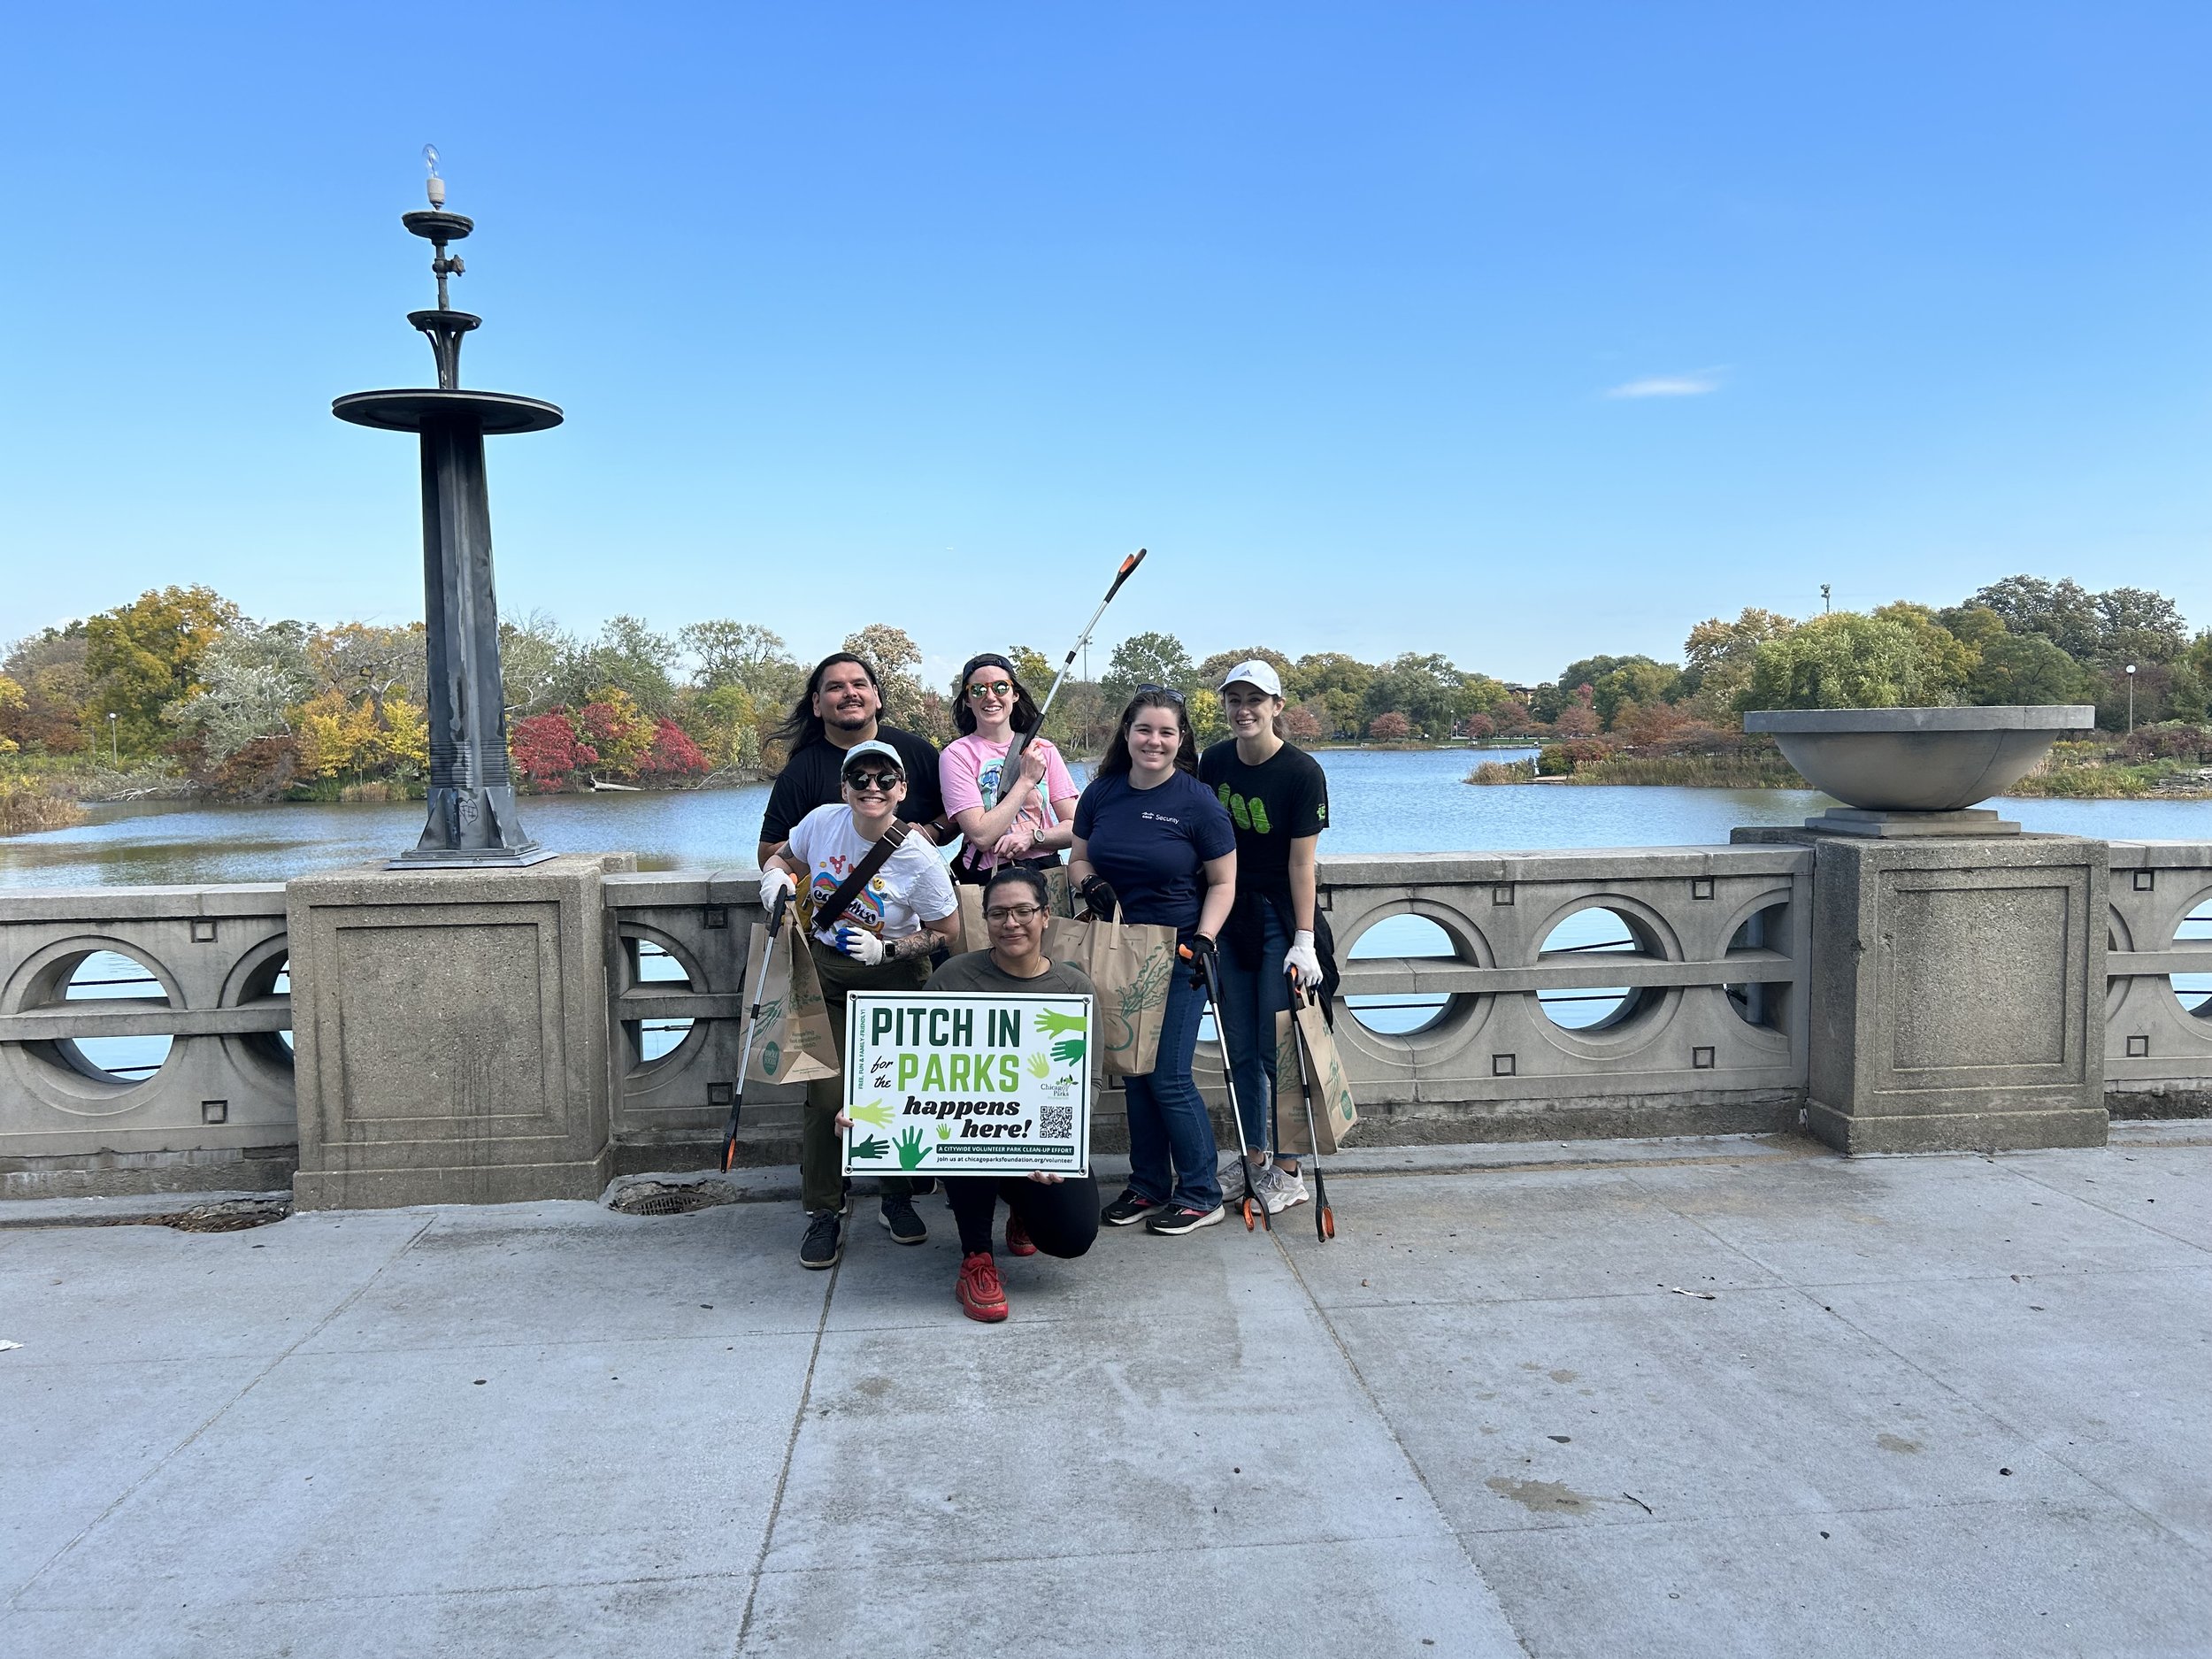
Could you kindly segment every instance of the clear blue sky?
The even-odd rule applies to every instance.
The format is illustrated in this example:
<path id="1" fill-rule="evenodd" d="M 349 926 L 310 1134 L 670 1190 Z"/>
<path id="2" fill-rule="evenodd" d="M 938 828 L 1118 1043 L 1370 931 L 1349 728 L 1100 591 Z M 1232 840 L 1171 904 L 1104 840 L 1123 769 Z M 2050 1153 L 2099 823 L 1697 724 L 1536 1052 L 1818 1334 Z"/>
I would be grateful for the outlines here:
<path id="1" fill-rule="evenodd" d="M 1101 635 L 1168 628 L 1199 653 L 1250 642 L 1379 657 L 1418 648 L 1507 678 L 1543 678 L 1590 650 L 1676 653 L 1690 624 L 1753 603 L 1793 613 L 1906 597 L 1942 603 L 2014 571 L 2160 588 L 2212 625 L 2210 8 L 2185 4 L 1217 6 L 52 6 L 14 15 L 0 104 L 12 181 L 0 448 L 0 636 L 108 606 L 154 584 L 207 581 L 262 616 L 412 618 L 422 605 L 412 446 L 331 419 L 333 395 L 424 381 L 430 356 L 402 313 L 431 302 L 426 251 L 396 220 L 421 202 L 419 144 L 439 144 L 454 208 L 478 219 L 455 301 L 487 319 L 464 356 L 466 383 L 554 399 L 571 417 L 556 434 L 494 442 L 494 511 L 503 606 L 587 627 L 625 610 L 666 627 L 714 615 L 765 622 L 810 657 L 870 619 L 908 626 L 938 664 L 1013 637 L 1059 654 L 1127 549 L 1154 549 Z"/>

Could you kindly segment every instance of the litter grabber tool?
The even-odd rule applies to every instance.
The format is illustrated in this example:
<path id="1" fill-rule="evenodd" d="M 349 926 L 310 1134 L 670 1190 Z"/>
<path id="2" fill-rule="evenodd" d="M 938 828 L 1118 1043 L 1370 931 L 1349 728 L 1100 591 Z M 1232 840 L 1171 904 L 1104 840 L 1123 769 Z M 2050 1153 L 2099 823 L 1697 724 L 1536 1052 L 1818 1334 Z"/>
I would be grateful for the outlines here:
<path id="1" fill-rule="evenodd" d="M 997 777 L 991 803 L 995 807 L 1003 799 L 1019 773 L 1021 755 L 1030 738 L 1039 733 L 1058 692 L 1109 605 L 1147 555 L 1147 549 L 1141 548 L 1123 560 L 1105 595 L 1074 644 L 1069 649 L 1041 708 L 1037 718 L 1027 732 L 1017 732 L 1013 736 Z"/>
<path id="2" fill-rule="evenodd" d="M 1292 987 L 1293 1010 L 1290 1025 L 1297 1061 L 1310 1151 L 1307 1155 L 1313 1179 L 1313 1192 L 1317 1240 L 1325 1243 L 1334 1238 L 1336 1231 L 1333 1210 L 1325 1193 L 1325 1182 L 1319 1151 L 1320 1141 L 1314 1116 L 1313 1088 L 1313 1066 L 1302 1029 L 1296 1018 L 1297 1010 L 1310 1005 L 1312 1000 L 1308 991 L 1294 984 Z"/>
<path id="3" fill-rule="evenodd" d="M 721 1162 L 721 1170 L 726 1173 L 733 1166 L 742 1107 L 742 1098 L 755 1034 L 762 1011 L 761 985 L 756 985 L 744 1025 L 730 1112 L 726 1127 Z M 763 955 L 762 984 L 766 981 L 766 964 L 776 949 L 793 890 L 787 887 L 778 894 L 769 915 L 766 949 Z"/>
<path id="4" fill-rule="evenodd" d="M 1219 990 L 1217 963 L 1212 952 L 1196 953 L 1189 946 L 1178 944 L 1178 956 L 1195 968 L 1199 983 L 1202 986 L 1213 1011 L 1216 1039 L 1232 1119 L 1237 1125 L 1242 1194 L 1236 1201 L 1248 1232 L 1254 1229 L 1256 1221 L 1271 1233 L 1271 1220 L 1263 1200 L 1254 1185 L 1249 1160 L 1243 1156 L 1241 1119 L 1223 1025 L 1223 1000 Z"/>

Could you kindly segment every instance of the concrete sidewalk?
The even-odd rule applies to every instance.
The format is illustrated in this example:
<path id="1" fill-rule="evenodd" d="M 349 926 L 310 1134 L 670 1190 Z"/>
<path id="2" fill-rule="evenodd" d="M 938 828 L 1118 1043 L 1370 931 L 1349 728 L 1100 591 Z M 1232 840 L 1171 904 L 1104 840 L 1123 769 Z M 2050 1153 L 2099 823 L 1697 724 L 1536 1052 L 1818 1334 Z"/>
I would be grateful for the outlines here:
<path id="1" fill-rule="evenodd" d="M 928 1199 L 926 1247 L 894 1247 L 864 1199 L 841 1270 L 801 1271 L 794 1210 L 763 1202 L 644 1219 L 581 1204 L 308 1214 L 248 1232 L 197 1237 L 148 1225 L 0 1231 L 0 1390 L 11 1431 L 0 1456 L 0 1651 L 28 1656 L 164 1655 L 1168 1654 L 1227 1647 L 1266 1655 L 2173 1654 L 2212 1651 L 2212 1126 L 2123 1127 L 2108 1150 L 1846 1162 L 1800 1141 L 1724 1141 L 1491 1149 L 1502 1168 L 1341 1175 L 1332 1186 L 1342 1236 L 1324 1248 L 1297 1210 L 1269 1238 L 1231 1225 L 1173 1241 L 1117 1232 L 1079 1263 L 1004 1262 L 1014 1318 L 989 1328 L 958 1317 L 950 1217 Z"/>

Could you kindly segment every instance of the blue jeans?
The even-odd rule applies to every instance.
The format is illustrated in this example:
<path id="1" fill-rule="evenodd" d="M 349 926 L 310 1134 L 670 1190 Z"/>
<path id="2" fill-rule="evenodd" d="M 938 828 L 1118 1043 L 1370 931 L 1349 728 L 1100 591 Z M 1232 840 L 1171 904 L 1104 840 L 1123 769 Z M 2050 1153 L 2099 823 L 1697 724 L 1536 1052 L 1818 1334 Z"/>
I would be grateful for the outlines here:
<path id="1" fill-rule="evenodd" d="M 1192 1063 L 1203 1003 L 1202 993 L 1191 985 L 1189 973 L 1179 964 L 1171 978 L 1154 1070 L 1148 1075 L 1125 1079 L 1132 1168 L 1130 1187 L 1141 1198 L 1197 1210 L 1210 1210 L 1221 1202 L 1216 1170 L 1217 1149 L 1209 1112 L 1192 1077 Z"/>
<path id="2" fill-rule="evenodd" d="M 1248 970 L 1239 964 L 1234 948 L 1224 943 L 1217 964 L 1225 1006 L 1217 1010 L 1227 1048 L 1245 1148 L 1275 1150 L 1273 1109 L 1277 1085 L 1276 1013 L 1290 1007 L 1289 980 L 1282 971 L 1283 958 L 1291 941 L 1274 906 L 1261 899 L 1262 946 L 1256 964 Z"/>

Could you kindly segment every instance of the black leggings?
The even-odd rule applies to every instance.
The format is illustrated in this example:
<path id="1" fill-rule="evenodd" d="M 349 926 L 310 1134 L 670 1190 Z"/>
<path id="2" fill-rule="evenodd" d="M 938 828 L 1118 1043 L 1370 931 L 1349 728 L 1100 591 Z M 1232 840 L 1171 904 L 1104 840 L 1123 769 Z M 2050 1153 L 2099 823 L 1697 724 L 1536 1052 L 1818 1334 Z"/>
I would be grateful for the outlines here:
<path id="1" fill-rule="evenodd" d="M 996 1202 L 1002 1197 L 1041 1253 L 1064 1259 L 1083 1256 L 1095 1240 L 1100 1222 L 1099 1190 L 1094 1177 L 1087 1173 L 1050 1185 L 1025 1178 L 952 1177 L 941 1178 L 956 1221 L 964 1255 L 991 1250 Z"/>

